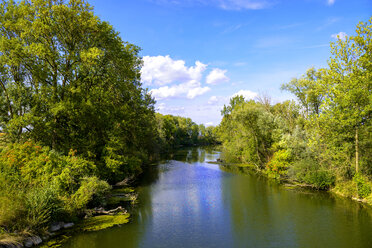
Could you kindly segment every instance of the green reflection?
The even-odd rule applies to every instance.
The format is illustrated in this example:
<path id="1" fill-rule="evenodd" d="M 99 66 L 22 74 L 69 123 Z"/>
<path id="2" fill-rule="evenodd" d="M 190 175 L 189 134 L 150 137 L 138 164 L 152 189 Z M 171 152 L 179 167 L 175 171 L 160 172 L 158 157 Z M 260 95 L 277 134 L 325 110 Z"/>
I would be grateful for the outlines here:
<path id="1" fill-rule="evenodd" d="M 78 234 L 62 247 L 92 248 L 115 247 L 342 247 L 371 247 L 372 214 L 371 209 L 351 200 L 335 196 L 329 193 L 295 188 L 288 189 L 284 186 L 260 176 L 250 168 L 215 164 L 207 161 L 215 161 L 220 155 L 218 149 L 211 147 L 194 147 L 177 150 L 157 166 L 149 166 L 140 179 L 137 189 L 139 195 L 137 207 L 131 210 L 132 218 L 130 223 L 119 227 L 93 233 Z"/>

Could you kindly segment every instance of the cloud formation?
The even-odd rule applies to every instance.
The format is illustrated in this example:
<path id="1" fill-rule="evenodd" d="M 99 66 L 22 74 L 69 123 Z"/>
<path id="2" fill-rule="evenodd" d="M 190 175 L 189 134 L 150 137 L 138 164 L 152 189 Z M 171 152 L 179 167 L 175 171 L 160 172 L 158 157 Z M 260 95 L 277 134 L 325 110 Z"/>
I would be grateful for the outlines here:
<path id="1" fill-rule="evenodd" d="M 259 95 L 255 92 L 254 92 L 247 90 L 241 90 L 236 93 L 231 96 L 234 97 L 240 95 L 244 97 L 246 101 L 247 100 L 251 100 L 258 96 Z"/>
<path id="2" fill-rule="evenodd" d="M 224 82 L 228 82 L 229 80 L 229 78 L 224 74 L 228 71 L 227 70 L 223 70 L 216 68 L 209 73 L 206 79 L 206 83 L 209 84 L 216 84 Z"/>
<path id="3" fill-rule="evenodd" d="M 340 39 L 344 41 L 345 39 L 346 41 L 347 34 L 344 32 L 338 32 L 340 33 L 332 34 L 331 37 L 335 39 Z"/>
<path id="4" fill-rule="evenodd" d="M 207 65 L 197 60 L 194 65 L 189 67 L 184 64 L 186 64 L 184 60 L 174 60 L 168 55 L 166 56 L 144 56 L 143 59 L 144 64 L 141 70 L 141 80 L 143 84 L 151 89 L 150 92 L 156 100 L 160 100 L 173 97 L 185 97 L 189 99 L 193 99 L 198 96 L 202 95 L 211 90 L 210 87 L 204 86 L 202 84 L 202 80 L 205 75 Z M 229 78 L 224 74 L 228 71 L 217 68 L 215 68 L 206 76 L 206 84 L 216 84 L 229 81 Z"/>
<path id="5" fill-rule="evenodd" d="M 142 81 L 145 86 L 161 86 L 169 84 L 175 82 L 183 83 L 193 81 L 200 81 L 203 73 L 207 67 L 207 65 L 200 62 L 201 61 L 196 61 L 194 66 L 189 67 L 185 66 L 185 61 L 181 60 L 174 60 L 168 55 L 166 56 L 144 56 L 143 59 L 144 64 L 141 70 L 141 75 Z"/>
<path id="6" fill-rule="evenodd" d="M 172 86 L 165 86 L 155 89 L 150 90 L 151 95 L 157 100 L 160 100 L 171 97 L 175 97 L 185 95 L 188 99 L 192 99 L 209 91 L 211 89 L 208 87 L 201 87 L 201 83 L 196 81 L 191 81 L 189 82 Z"/>
<path id="7" fill-rule="evenodd" d="M 185 107 L 169 107 L 164 103 L 159 103 L 156 108 L 160 113 L 169 114 L 174 114 L 179 115 L 184 113 L 185 111 Z"/>
<path id="8" fill-rule="evenodd" d="M 214 104 L 218 102 L 218 100 L 217 96 L 211 96 L 208 101 L 209 106 L 210 105 Z"/>

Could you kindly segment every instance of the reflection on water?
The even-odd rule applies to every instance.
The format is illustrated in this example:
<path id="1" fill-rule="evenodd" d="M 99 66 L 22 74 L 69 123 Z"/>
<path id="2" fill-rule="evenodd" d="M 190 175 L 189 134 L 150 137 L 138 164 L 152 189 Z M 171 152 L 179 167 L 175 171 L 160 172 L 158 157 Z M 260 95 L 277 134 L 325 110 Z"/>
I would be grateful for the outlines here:
<path id="1" fill-rule="evenodd" d="M 212 148 L 191 148 L 181 150 L 171 156 L 170 160 L 163 161 L 160 165 L 150 167 L 143 176 L 138 188 L 139 196 L 139 204 L 132 214 L 131 223 L 115 228 L 93 233 L 80 234 L 71 239 L 64 247 L 92 248 L 111 247 L 371 247 L 372 241 L 371 231 L 372 227 L 370 210 L 355 202 L 345 199 L 335 197 L 327 193 L 301 190 L 287 190 L 282 186 L 251 173 L 246 169 L 239 169 L 235 167 L 220 166 L 206 161 L 215 161 L 220 153 Z"/>

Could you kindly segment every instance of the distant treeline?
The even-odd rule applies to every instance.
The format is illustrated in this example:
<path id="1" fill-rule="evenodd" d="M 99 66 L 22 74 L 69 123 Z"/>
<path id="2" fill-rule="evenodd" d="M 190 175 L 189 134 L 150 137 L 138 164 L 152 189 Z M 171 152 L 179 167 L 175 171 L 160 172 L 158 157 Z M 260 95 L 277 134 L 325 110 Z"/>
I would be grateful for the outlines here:
<path id="1" fill-rule="evenodd" d="M 84 1 L 78 0 L 62 1 L 39 0 L 37 1 L 1 1 L 0 6 L 0 126 L 1 133 L 0 141 L 0 243 L 6 233 L 41 232 L 53 221 L 63 220 L 67 221 L 83 215 L 86 208 L 105 204 L 105 196 L 111 184 L 139 174 L 143 165 L 155 159 L 158 153 L 181 146 L 216 143 L 213 128 L 195 124 L 191 119 L 166 115 L 156 114 L 154 110 L 155 101 L 140 84 L 140 72 L 142 60 L 139 54 L 140 48 L 132 44 L 123 41 L 111 25 L 94 15 L 92 7 Z"/>
<path id="2" fill-rule="evenodd" d="M 178 148 L 183 146 L 204 145 L 209 145 L 218 143 L 217 137 L 215 131 L 215 127 L 211 126 L 206 127 L 202 124 L 199 125 L 195 123 L 189 118 L 182 117 L 178 116 L 167 115 L 163 115 L 156 113 L 157 130 L 158 138 L 157 144 L 159 145 L 161 151 L 167 151 L 171 149 Z"/>
<path id="3" fill-rule="evenodd" d="M 371 186 L 372 174 L 372 127 L 371 123 L 372 111 L 372 18 L 366 23 L 360 23 L 357 27 L 355 36 L 349 36 L 344 40 L 338 39 L 336 43 L 331 43 L 331 49 L 332 55 L 328 62 L 329 67 L 317 70 L 313 68 L 309 69 L 303 76 L 283 85 L 282 89 L 292 92 L 297 97 L 297 101 L 287 101 L 272 105 L 269 97 L 263 96 L 256 100 L 247 101 L 241 95 L 231 99 L 229 105 L 224 107 L 222 113 L 223 119 L 218 129 L 219 137 L 223 144 L 225 152 L 225 159 L 229 161 L 246 163 L 268 174 L 270 177 L 293 180 L 321 189 L 331 189 L 350 197 L 365 198 L 372 204 Z"/>

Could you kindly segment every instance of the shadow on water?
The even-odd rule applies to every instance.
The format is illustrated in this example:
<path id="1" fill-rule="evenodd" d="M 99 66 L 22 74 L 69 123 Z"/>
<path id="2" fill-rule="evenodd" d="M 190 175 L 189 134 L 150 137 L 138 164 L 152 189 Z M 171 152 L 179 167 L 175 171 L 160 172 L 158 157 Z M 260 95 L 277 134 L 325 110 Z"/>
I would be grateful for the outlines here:
<path id="1" fill-rule="evenodd" d="M 215 161 L 220 155 L 218 148 L 208 147 L 192 147 L 178 150 L 157 165 L 149 166 L 138 182 L 137 191 L 139 195 L 137 207 L 132 210 L 131 223 L 122 226 L 94 233 L 85 233 L 77 235 L 62 247 L 92 248 L 111 247 L 306 247 L 372 247 L 372 218 L 371 209 L 351 200 L 335 196 L 329 193 L 293 188 L 289 189 L 272 180 L 268 180 L 249 169 L 211 163 L 207 161 Z"/>

